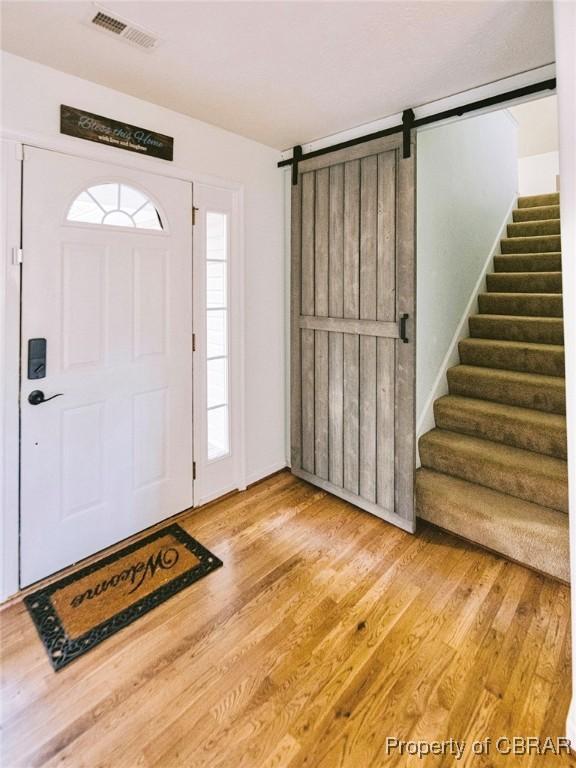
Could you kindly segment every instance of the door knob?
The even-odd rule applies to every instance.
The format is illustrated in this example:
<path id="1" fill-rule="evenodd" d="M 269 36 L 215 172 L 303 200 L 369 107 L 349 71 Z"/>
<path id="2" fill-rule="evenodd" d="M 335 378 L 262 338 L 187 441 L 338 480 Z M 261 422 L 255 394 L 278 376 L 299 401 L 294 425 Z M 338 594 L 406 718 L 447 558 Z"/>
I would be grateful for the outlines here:
<path id="1" fill-rule="evenodd" d="M 62 396 L 63 393 L 59 393 L 45 399 L 44 393 L 39 390 L 34 390 L 29 394 L 28 398 L 28 402 L 32 405 L 38 405 L 53 399 L 57 397 Z"/>

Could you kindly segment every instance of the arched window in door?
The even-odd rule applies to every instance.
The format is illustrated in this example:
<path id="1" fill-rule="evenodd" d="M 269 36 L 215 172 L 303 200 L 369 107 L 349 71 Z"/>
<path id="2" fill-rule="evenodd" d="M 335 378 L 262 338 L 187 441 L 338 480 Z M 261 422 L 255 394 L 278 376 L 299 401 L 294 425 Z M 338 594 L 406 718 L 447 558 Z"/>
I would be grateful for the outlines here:
<path id="1" fill-rule="evenodd" d="M 67 221 L 71 222 L 109 226 L 117 226 L 149 230 L 164 230 L 160 213 L 146 194 L 126 184 L 115 182 L 94 185 L 85 189 L 77 196 L 68 210 Z"/>

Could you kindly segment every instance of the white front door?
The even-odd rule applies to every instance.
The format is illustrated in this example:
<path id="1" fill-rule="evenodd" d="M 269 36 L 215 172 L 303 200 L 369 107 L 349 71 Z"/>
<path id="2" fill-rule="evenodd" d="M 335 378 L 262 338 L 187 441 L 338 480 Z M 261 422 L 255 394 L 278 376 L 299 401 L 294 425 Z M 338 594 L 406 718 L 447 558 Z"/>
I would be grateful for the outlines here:
<path id="1" fill-rule="evenodd" d="M 192 184 L 26 146 L 23 185 L 22 359 L 21 382 L 21 586 L 27 585 L 155 523 L 192 506 Z"/>

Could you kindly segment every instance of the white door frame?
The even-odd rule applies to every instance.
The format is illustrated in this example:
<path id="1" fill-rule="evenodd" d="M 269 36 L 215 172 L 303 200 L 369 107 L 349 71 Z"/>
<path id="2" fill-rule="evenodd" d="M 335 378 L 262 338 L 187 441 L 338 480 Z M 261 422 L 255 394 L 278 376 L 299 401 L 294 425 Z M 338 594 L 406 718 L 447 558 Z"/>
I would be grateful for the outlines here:
<path id="1" fill-rule="evenodd" d="M 235 381 L 236 420 L 240 430 L 237 442 L 237 468 L 238 488 L 246 487 L 244 423 L 245 401 L 244 370 L 244 188 L 242 184 L 204 175 L 195 175 L 185 168 L 169 165 L 165 161 L 130 154 L 126 158 L 114 148 L 95 145 L 80 140 L 58 135 L 50 138 L 30 132 L 17 133 L 2 131 L 0 135 L 0 163 L 2 170 L 0 185 L 0 215 L 4 236 L 0 245 L 0 401 L 0 556 L 2 563 L 0 570 L 0 603 L 20 590 L 19 538 L 20 534 L 19 499 L 19 471 L 20 307 L 20 266 L 18 262 L 18 250 L 21 245 L 21 205 L 22 145 L 28 145 L 85 159 L 104 161 L 118 166 L 182 180 L 194 184 L 203 184 L 231 190 L 234 194 L 235 234 L 232 246 L 238 266 L 236 273 L 238 301 L 238 356 L 241 364 L 237 367 Z M 193 306 L 193 326 L 197 328 L 199 307 Z M 194 392 L 194 416 L 201 406 Z M 198 494 L 194 486 L 194 499 Z"/>
<path id="2" fill-rule="evenodd" d="M 243 400 L 244 366 L 244 267 L 240 244 L 242 237 L 242 218 L 239 212 L 239 196 L 228 187 L 216 184 L 196 183 L 194 204 L 200 214 L 193 234 L 194 242 L 193 248 L 194 256 L 193 267 L 194 281 L 193 305 L 196 346 L 194 389 L 194 453 L 197 470 L 194 488 L 194 506 L 200 506 L 234 490 L 244 490 L 246 486 L 245 451 L 242 446 L 245 429 Z M 226 471 L 218 486 L 214 484 L 210 464 L 217 468 L 220 458 L 210 462 L 205 460 L 207 440 L 206 375 L 205 337 L 206 327 L 206 246 L 203 219 L 206 209 L 204 192 L 210 197 L 220 198 L 222 190 L 230 195 L 230 207 L 224 206 L 230 217 L 230 229 L 229 252 L 227 256 L 228 272 L 228 311 L 227 325 L 229 377 L 229 400 L 230 414 L 229 421 L 232 468 L 232 478 Z M 207 481 L 211 474 L 212 482 Z"/>

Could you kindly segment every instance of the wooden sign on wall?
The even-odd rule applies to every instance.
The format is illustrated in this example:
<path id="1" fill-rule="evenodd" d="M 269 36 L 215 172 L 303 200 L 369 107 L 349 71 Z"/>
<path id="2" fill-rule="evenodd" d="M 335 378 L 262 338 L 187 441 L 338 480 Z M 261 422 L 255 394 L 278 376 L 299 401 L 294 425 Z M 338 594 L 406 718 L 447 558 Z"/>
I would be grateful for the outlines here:
<path id="1" fill-rule="evenodd" d="M 61 104 L 60 111 L 60 129 L 61 133 L 149 156 L 156 157 L 169 161 L 173 161 L 173 138 L 153 131 L 117 121 Z"/>

